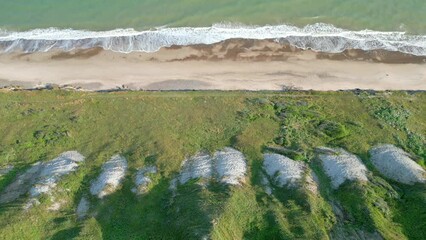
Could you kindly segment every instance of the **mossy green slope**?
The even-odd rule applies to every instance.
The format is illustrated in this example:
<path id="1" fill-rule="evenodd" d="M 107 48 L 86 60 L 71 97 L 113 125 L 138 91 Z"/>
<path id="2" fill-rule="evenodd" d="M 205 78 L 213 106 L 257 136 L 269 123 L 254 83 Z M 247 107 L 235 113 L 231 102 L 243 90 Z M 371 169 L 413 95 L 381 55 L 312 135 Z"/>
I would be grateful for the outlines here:
<path id="1" fill-rule="evenodd" d="M 14 177 L 35 162 L 50 160 L 66 150 L 77 150 L 86 156 L 86 161 L 79 170 L 63 179 L 53 193 L 54 198 L 66 202 L 59 211 L 48 211 L 52 201 L 47 195 L 40 199 L 41 204 L 27 211 L 22 210 L 23 198 L 14 203 L 0 206 L 0 239 L 162 239 L 199 239 L 206 236 L 216 239 L 328 239 L 338 226 L 350 233 L 354 231 L 376 232 L 386 239 L 424 239 L 426 235 L 425 187 L 421 185 L 408 186 L 391 181 L 378 173 L 369 161 L 368 149 L 379 143 L 389 143 L 397 145 L 413 155 L 415 161 L 425 168 L 426 93 L 389 92 L 385 93 L 319 92 L 130 92 L 102 93 L 52 91 L 22 92 L 0 93 L 0 167 L 9 164 L 15 165 L 15 170 L 0 178 L 0 192 L 12 181 Z M 214 151 L 230 145 L 244 153 L 249 169 L 246 183 L 240 187 L 228 187 L 215 183 L 201 188 L 196 179 L 179 187 L 175 197 L 169 189 L 170 182 L 178 173 L 183 159 L 200 151 Z M 291 190 L 274 186 L 272 195 L 266 195 L 261 184 L 262 164 L 262 153 L 270 150 L 278 151 L 298 161 L 305 161 L 318 176 L 320 184 L 319 194 L 315 195 L 303 188 Z M 359 156 L 370 171 L 369 184 L 347 183 L 333 191 L 315 156 L 314 148 L 320 146 L 341 147 Z M 90 196 L 91 216 L 79 222 L 74 214 L 81 196 L 89 194 L 90 183 L 99 174 L 101 165 L 117 152 L 124 155 L 129 163 L 129 171 L 121 189 L 102 200 Z M 136 169 L 146 165 L 157 165 L 159 172 L 146 195 L 136 196 L 131 190 Z M 336 203 L 342 208 L 344 219 L 339 219 L 333 208 Z"/>

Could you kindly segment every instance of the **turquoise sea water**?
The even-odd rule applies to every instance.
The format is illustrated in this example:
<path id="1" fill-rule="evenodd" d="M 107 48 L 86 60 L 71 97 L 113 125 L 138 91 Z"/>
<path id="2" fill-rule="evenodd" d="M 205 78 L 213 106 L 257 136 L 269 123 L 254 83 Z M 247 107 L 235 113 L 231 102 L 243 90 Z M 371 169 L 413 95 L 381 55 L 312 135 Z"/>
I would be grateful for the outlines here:
<path id="1" fill-rule="evenodd" d="M 177 44 L 210 43 L 233 37 L 261 38 L 287 38 L 297 46 L 332 52 L 348 48 L 375 49 L 383 48 L 389 50 L 426 55 L 426 0 L 210 0 L 29 0 L 0 0 L 0 50 L 46 51 L 52 48 L 61 48 L 65 50 L 98 46 L 113 50 L 127 52 L 135 50 L 142 51 L 153 51 L 159 47 Z M 255 33 L 248 31 L 239 31 L 254 26 L 260 27 Z M 373 30 L 379 32 L 365 34 L 364 29 Z M 268 29 L 262 28 L 268 25 L 281 27 Z M 210 26 L 221 26 L 220 30 L 216 28 L 202 29 Z M 158 26 L 170 31 L 157 31 Z M 224 25 L 231 29 L 223 30 Z"/>
<path id="2" fill-rule="evenodd" d="M 270 24 L 293 24 L 299 26 L 320 22 L 333 24 L 338 27 L 353 30 L 368 29 L 382 31 L 396 31 L 403 30 L 411 33 L 426 34 L 426 0 L 420 0 L 29 0 L 0 0 L 0 27 L 12 30 L 27 30 L 35 28 L 46 28 L 51 27 L 96 30 L 109 30 L 117 28 L 134 28 L 138 30 L 161 26 L 210 26 L 215 23 L 224 21 L 240 23 L 261 25 Z"/>

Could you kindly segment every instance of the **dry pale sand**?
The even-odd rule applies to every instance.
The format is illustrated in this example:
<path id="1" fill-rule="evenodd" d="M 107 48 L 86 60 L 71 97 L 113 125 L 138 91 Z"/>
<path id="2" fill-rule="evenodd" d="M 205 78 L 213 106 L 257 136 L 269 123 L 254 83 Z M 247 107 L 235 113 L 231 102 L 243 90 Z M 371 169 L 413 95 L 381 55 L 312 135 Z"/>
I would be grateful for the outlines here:
<path id="1" fill-rule="evenodd" d="M 365 52 L 353 50 L 338 54 L 326 54 L 300 50 L 269 40 L 240 40 L 236 39 L 216 44 L 166 48 L 154 53 L 135 53 L 125 54 L 95 49 L 82 50 L 71 52 L 56 52 L 25 54 L 0 54 L 0 86 L 19 85 L 25 88 L 29 88 L 45 84 L 71 85 L 90 90 L 112 89 L 124 86 L 131 89 L 158 90 L 181 90 L 185 89 L 220 90 L 279 90 L 284 85 L 306 90 L 310 89 L 317 90 L 364 89 L 387 90 L 426 90 L 426 58 L 386 52 Z"/>

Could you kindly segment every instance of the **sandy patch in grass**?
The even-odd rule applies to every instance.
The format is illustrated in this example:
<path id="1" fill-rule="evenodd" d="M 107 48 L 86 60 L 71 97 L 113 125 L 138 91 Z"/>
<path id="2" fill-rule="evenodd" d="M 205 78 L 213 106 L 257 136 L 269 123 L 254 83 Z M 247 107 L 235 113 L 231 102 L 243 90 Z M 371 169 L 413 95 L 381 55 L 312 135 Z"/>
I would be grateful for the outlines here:
<path id="1" fill-rule="evenodd" d="M 40 204 L 39 200 L 35 198 L 33 198 L 29 199 L 23 206 L 22 209 L 26 211 L 27 211 L 33 207 L 39 205 L 40 205 Z"/>
<path id="2" fill-rule="evenodd" d="M 386 177 L 401 183 L 407 184 L 422 183 L 426 183 L 426 171 L 419 165 L 410 158 L 410 155 L 401 149 L 389 144 L 377 146 L 370 150 L 371 160 L 376 169 L 382 174 Z"/>
<path id="3" fill-rule="evenodd" d="M 60 200 L 58 201 L 54 201 L 47 209 L 50 211 L 59 211 L 63 205 L 67 203 L 65 200 Z"/>
<path id="4" fill-rule="evenodd" d="M 306 182 L 306 189 L 308 190 L 315 195 L 317 195 L 319 194 L 319 190 L 318 188 L 319 184 L 319 180 L 317 176 L 313 171 L 309 171 L 309 172 L 310 173 L 306 174 L 305 184 Z"/>
<path id="5" fill-rule="evenodd" d="M 92 195 L 96 195 L 101 198 L 112 193 L 116 191 L 124 178 L 127 171 L 127 162 L 125 158 L 119 155 L 114 155 L 110 160 L 103 164 L 101 173 L 97 179 L 91 184 L 90 191 Z"/>
<path id="6" fill-rule="evenodd" d="M 357 156 L 353 155 L 342 149 L 334 149 L 323 147 L 317 149 L 318 153 L 319 151 L 318 157 L 321 161 L 326 174 L 330 177 L 333 189 L 336 189 L 347 180 L 352 181 L 359 181 L 366 182 L 368 181 L 367 174 L 367 169 L 362 162 Z"/>

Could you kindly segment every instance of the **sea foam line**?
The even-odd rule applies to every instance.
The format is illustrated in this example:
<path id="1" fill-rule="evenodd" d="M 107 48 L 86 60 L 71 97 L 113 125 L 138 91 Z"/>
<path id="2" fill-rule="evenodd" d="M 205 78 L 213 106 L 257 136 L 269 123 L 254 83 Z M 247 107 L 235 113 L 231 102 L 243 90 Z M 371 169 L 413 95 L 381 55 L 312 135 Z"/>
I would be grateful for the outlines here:
<path id="1" fill-rule="evenodd" d="M 22 32 L 10 32 L 0 30 L 0 52 L 45 52 L 53 49 L 67 51 L 97 47 L 118 52 L 128 53 L 136 51 L 141 52 L 155 52 L 161 48 L 176 45 L 183 46 L 197 44 L 211 44 L 234 38 L 249 39 L 275 39 L 281 42 L 287 42 L 302 49 L 311 49 L 315 51 L 334 53 L 342 52 L 347 49 L 376 50 L 394 51 L 421 56 L 426 56 L 426 35 L 409 35 L 403 32 L 384 32 L 368 30 L 352 31 L 335 27 L 329 24 L 317 23 L 301 28 L 289 25 L 259 26 L 252 26 L 229 24 L 215 24 L 210 27 L 200 27 L 160 28 L 144 31 L 137 31 L 133 29 L 117 29 L 109 31 L 93 31 L 49 28 L 45 29 L 38 29 Z"/>

